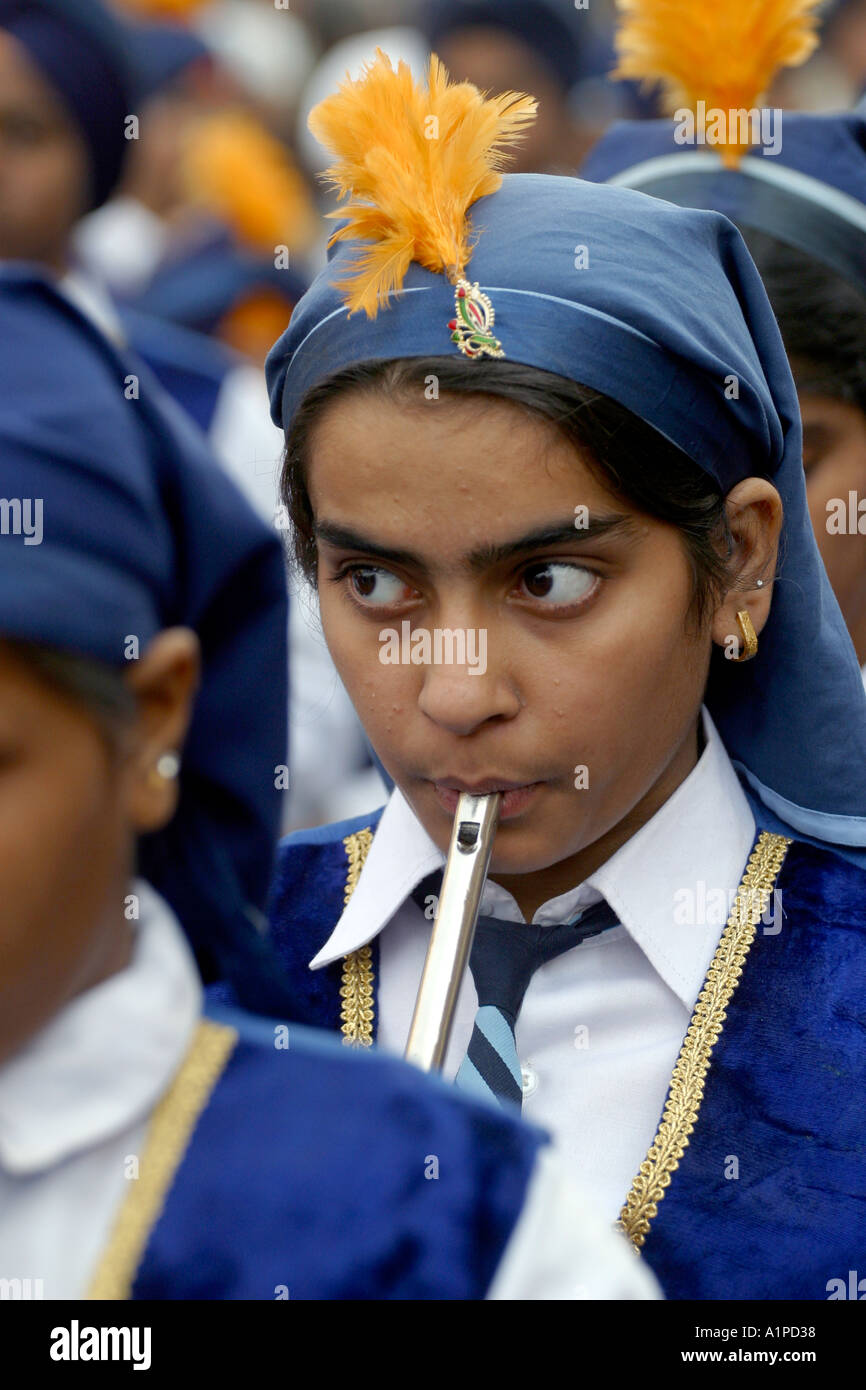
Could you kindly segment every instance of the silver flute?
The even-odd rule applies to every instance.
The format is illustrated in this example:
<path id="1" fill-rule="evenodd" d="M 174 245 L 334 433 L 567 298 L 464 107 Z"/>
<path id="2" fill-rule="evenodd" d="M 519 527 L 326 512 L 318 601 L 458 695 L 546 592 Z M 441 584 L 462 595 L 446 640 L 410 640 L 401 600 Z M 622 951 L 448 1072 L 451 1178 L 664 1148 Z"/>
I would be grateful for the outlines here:
<path id="1" fill-rule="evenodd" d="M 461 793 L 458 801 L 437 909 L 404 1058 L 426 1071 L 442 1069 L 450 1033 L 460 985 L 469 959 L 499 816 L 502 794 L 497 792 L 483 796 Z"/>

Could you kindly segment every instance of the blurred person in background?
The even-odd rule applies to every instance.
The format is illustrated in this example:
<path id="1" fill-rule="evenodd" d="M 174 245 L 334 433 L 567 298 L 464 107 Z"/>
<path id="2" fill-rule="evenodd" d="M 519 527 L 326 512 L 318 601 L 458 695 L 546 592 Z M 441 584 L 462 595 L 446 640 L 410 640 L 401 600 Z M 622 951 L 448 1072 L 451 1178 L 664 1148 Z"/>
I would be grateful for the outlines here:
<path id="1" fill-rule="evenodd" d="M 828 0 L 819 13 L 820 46 L 800 69 L 782 71 L 777 75 L 767 95 L 767 104 L 789 108 L 823 112 L 850 107 L 866 92 L 866 0 Z"/>
<path id="2" fill-rule="evenodd" d="M 130 47 L 135 34 L 138 72 L 147 75 L 136 101 L 140 137 L 129 143 L 119 184 L 108 200 L 84 217 L 75 230 L 75 251 L 85 263 L 89 263 L 115 296 L 131 300 L 147 285 L 168 246 L 172 218 L 182 201 L 181 172 L 182 133 L 190 120 L 190 112 L 237 97 L 237 86 L 214 60 L 204 41 L 189 27 L 179 24 L 142 23 L 135 29 L 127 25 Z"/>
<path id="3" fill-rule="evenodd" d="M 582 177 L 633 187 L 679 205 L 720 210 L 739 226 L 760 271 L 781 330 L 797 388 L 803 427 L 803 455 L 810 515 L 818 547 L 866 677 L 866 283 L 866 101 L 853 111 L 832 113 L 782 112 L 780 149 L 769 159 L 758 145 L 741 152 L 734 165 L 727 149 L 695 148 L 677 141 L 671 120 L 620 124 L 612 128 L 581 167 Z M 710 93 L 722 77 L 708 50 L 698 82 Z M 670 56 L 664 40 L 654 52 L 646 50 L 641 60 L 660 73 Z M 741 105 L 756 107 L 760 93 L 756 90 Z M 729 25 L 730 12 L 718 22 Z"/>
<path id="4" fill-rule="evenodd" d="M 165 163 L 173 162 L 172 202 L 162 206 L 163 243 L 160 257 L 131 298 L 150 315 L 208 335 L 246 355 L 255 365 L 254 379 L 237 405 L 222 417 L 231 435 L 224 449 L 244 462 L 249 492 L 264 518 L 275 519 L 274 478 L 282 445 L 262 405 L 264 355 L 284 327 L 306 283 L 308 265 L 324 260 L 325 222 L 316 215 L 312 190 L 291 156 L 289 137 L 301 89 L 317 52 L 316 34 L 294 13 L 252 0 L 229 0 L 203 5 L 180 0 L 192 42 L 205 45 L 211 76 L 204 82 L 200 64 L 186 69 L 173 87 L 162 86 L 149 105 L 159 115 Z M 292 773 L 285 828 L 310 825 L 369 809 L 380 798 L 383 787 L 355 712 L 330 659 L 315 612 L 315 603 L 303 578 L 293 573 L 290 616 Z M 161 175 L 159 150 L 149 157 L 145 140 L 131 159 L 123 190 L 145 189 L 143 195 L 154 200 L 168 183 Z M 130 0 L 133 12 L 159 11 L 159 0 Z M 112 203 L 97 218 L 112 218 Z"/>
<path id="5" fill-rule="evenodd" d="M 574 120 L 568 98 L 581 73 L 582 15 L 570 0 L 430 0 L 421 10 L 421 24 L 430 49 L 438 55 L 455 80 L 469 81 L 483 91 L 531 91 L 538 101 L 538 120 L 508 166 L 511 172 L 570 173 L 599 132 L 581 129 Z"/>
<path id="6" fill-rule="evenodd" d="M 142 310 L 114 299 L 100 279 L 98 254 L 83 262 L 74 239 L 82 215 L 105 204 L 120 184 L 132 156 L 135 190 L 164 191 L 160 212 L 131 196 L 106 212 L 98 243 L 112 248 L 108 264 L 135 266 L 139 245 L 144 263 L 168 256 L 172 222 L 164 216 L 181 202 L 181 153 L 172 145 L 172 132 L 203 103 L 217 106 L 230 86 L 215 74 L 200 41 L 182 31 L 146 26 L 132 29 L 95 0 L 0 0 L 0 257 L 41 263 L 57 277 L 63 289 L 114 341 L 132 346 L 152 373 L 207 436 L 212 449 L 265 520 L 274 525 L 281 437 L 269 420 L 262 368 L 219 341 Z M 291 605 L 293 772 L 285 824 L 307 824 L 338 809 L 357 810 L 358 798 L 376 800 L 378 785 L 357 720 L 339 686 L 324 646 L 302 617 L 303 602 Z M 267 304 L 243 302 L 244 262 L 226 243 L 217 212 L 202 212 L 203 196 L 183 227 L 196 246 L 185 254 L 186 274 L 174 278 L 176 295 L 210 297 L 216 320 L 233 320 L 257 338 L 256 353 L 261 353 L 276 324 L 283 328 L 302 285 L 293 269 L 277 270 L 271 255 L 270 278 L 292 288 Z M 237 166 L 245 148 L 268 154 L 278 169 L 269 186 L 266 166 L 243 207 L 251 219 L 263 211 L 255 191 L 284 187 L 270 140 L 256 127 L 245 143 L 244 117 L 231 114 L 229 130 L 201 121 L 206 149 L 230 147 L 224 161 L 243 190 Z M 201 180 L 225 191 L 227 181 L 200 156 Z M 280 222 L 265 197 L 264 216 L 270 234 Z M 218 298 L 228 285 L 242 291 L 234 300 Z M 164 223 L 170 230 L 166 240 L 152 230 Z"/>
<path id="7" fill-rule="evenodd" d="M 866 0 L 837 0 L 825 14 L 825 46 L 828 53 L 834 58 L 845 77 L 850 83 L 853 94 L 858 97 L 866 93 Z"/>
<path id="8" fill-rule="evenodd" d="M 862 215 L 855 228 L 860 240 L 860 275 L 840 274 L 821 254 L 827 244 L 823 233 L 814 249 L 807 251 L 790 244 L 783 229 L 781 235 L 754 230 L 741 222 L 745 240 L 759 269 L 778 320 L 796 384 L 803 425 L 803 461 L 811 519 L 820 552 L 854 644 L 866 684 L 866 250 L 866 110 L 858 128 L 862 159 Z M 817 171 L 829 191 L 836 185 L 827 158 L 821 158 Z M 811 207 L 807 198 L 804 221 L 809 222 Z M 814 117 L 822 123 L 833 118 Z"/>
<path id="9" fill-rule="evenodd" d="M 288 315 L 306 285 L 305 259 L 319 231 L 311 189 L 278 132 L 291 118 L 293 84 L 302 78 L 313 53 L 302 23 L 289 12 L 238 0 L 215 5 L 185 4 L 187 24 L 172 27 L 174 46 L 189 56 L 152 88 L 140 120 L 147 133 L 130 156 L 118 197 L 79 229 L 78 243 L 108 277 L 116 293 L 150 313 L 219 339 L 261 366 L 277 324 Z M 147 262 L 127 251 L 125 266 L 112 268 L 112 258 L 120 253 L 118 224 L 132 206 L 149 223 L 156 254 Z M 138 46 L 167 27 L 138 27 Z M 158 0 L 133 5 L 134 13 L 159 9 Z"/>
<path id="10" fill-rule="evenodd" d="M 306 182 L 278 140 L 239 102 L 216 109 L 191 111 L 186 126 L 173 137 L 179 149 L 177 202 L 166 220 L 167 236 L 162 258 L 133 301 L 149 313 L 206 334 L 233 348 L 261 370 L 276 325 L 289 317 L 307 282 L 303 259 L 318 231 L 318 219 Z"/>
<path id="11" fill-rule="evenodd" d="M 182 35 L 160 35 L 169 42 L 156 44 L 153 30 L 132 30 L 97 0 L 0 0 L 0 100 L 3 118 L 0 151 L 0 257 L 43 264 L 111 339 L 130 343 L 161 382 L 209 438 L 215 452 L 262 509 L 265 494 L 273 516 L 273 490 L 267 478 L 278 452 L 273 433 L 260 426 L 261 378 L 239 356 L 201 336 L 181 331 L 117 304 L 92 264 L 84 264 L 75 247 L 75 231 L 84 214 L 104 205 L 120 185 L 129 155 L 149 137 L 144 111 L 164 81 L 170 89 L 201 61 L 201 51 Z M 141 216 L 133 226 L 124 211 L 115 242 L 129 241 L 129 259 L 134 261 L 139 243 L 144 261 L 151 256 Z M 168 170 L 164 136 L 157 122 L 157 157 Z"/>

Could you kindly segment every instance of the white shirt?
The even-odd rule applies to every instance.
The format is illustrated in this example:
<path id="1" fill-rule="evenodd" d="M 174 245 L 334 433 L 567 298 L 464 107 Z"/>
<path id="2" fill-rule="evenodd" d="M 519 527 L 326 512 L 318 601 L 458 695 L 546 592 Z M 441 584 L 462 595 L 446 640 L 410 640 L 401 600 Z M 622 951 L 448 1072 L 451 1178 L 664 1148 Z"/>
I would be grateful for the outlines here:
<path id="1" fill-rule="evenodd" d="M 112 293 L 124 298 L 133 298 L 145 290 L 167 251 L 170 232 L 168 223 L 133 196 L 115 196 L 107 203 L 85 216 L 76 226 L 73 237 L 76 254 L 83 262 L 91 275 L 104 281 Z"/>
<path id="2" fill-rule="evenodd" d="M 675 1062 L 756 835 L 753 814 L 708 712 L 703 713 L 706 744 L 695 768 L 649 822 L 583 883 L 542 905 L 532 920 L 542 926 L 563 922 L 603 896 L 617 913 L 620 924 L 541 967 L 530 982 L 517 1023 L 516 1040 L 524 1072 L 524 1115 L 553 1133 L 562 1154 L 607 1219 L 615 1221 L 657 1128 Z M 403 1053 L 432 926 L 409 895 L 414 887 L 445 860 L 397 790 L 384 810 L 355 891 L 332 934 L 310 964 L 317 969 L 379 936 L 378 1041 L 387 1051 Z M 453 1078 L 468 1047 L 477 1006 L 476 992 L 468 971 L 460 991 L 444 1073 Z M 512 894 L 488 879 L 480 912 L 513 921 L 524 921 Z"/>
<path id="3" fill-rule="evenodd" d="M 136 880 L 132 890 L 140 900 L 132 959 L 127 967 L 74 999 L 0 1069 L 0 1279 L 30 1281 L 30 1297 L 80 1299 L 85 1293 L 134 1170 L 133 1160 L 141 1155 L 149 1114 L 168 1086 L 189 1047 L 201 1010 L 202 990 L 197 968 L 184 934 L 167 904 L 144 880 Z"/>
<path id="4" fill-rule="evenodd" d="M 164 900 L 145 881 L 137 881 L 140 915 L 132 958 L 127 968 L 74 999 L 0 1069 L 0 1298 L 73 1299 L 84 1297 L 132 1175 L 131 1161 L 141 1154 L 151 1112 L 169 1085 L 188 1048 L 201 1010 L 202 992 L 196 966 L 179 923 Z M 530 1177 L 526 1198 L 487 1296 L 492 1299 L 655 1299 L 660 1296 L 655 1279 L 618 1233 L 610 1231 L 564 1173 L 560 1162 L 549 1148 L 542 1151 Z M 346 1055 L 346 1066 L 361 1063 Z"/>

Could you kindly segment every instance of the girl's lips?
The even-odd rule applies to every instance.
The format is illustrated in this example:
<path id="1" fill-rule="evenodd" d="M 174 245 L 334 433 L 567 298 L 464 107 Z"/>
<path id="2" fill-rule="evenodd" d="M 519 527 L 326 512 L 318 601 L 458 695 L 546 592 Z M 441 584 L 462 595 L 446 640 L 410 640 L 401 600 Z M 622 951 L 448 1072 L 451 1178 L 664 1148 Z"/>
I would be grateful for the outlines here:
<path id="1" fill-rule="evenodd" d="M 543 783 L 538 782 L 502 791 L 499 820 L 503 820 L 518 815 L 524 810 Z M 442 807 L 452 816 L 456 813 L 457 806 L 461 791 L 455 788 L 444 786 L 440 783 L 432 783 L 434 789 Z"/>

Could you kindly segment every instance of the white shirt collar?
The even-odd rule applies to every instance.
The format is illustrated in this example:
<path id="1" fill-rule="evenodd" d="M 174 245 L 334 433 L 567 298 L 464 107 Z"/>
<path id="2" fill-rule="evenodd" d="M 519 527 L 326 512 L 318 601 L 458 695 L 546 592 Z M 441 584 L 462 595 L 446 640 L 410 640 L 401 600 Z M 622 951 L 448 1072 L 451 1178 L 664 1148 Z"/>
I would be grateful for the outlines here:
<path id="1" fill-rule="evenodd" d="M 421 880 L 445 864 L 445 857 L 424 829 L 400 791 L 395 788 L 382 814 L 356 887 L 331 936 L 311 962 L 311 969 L 318 969 L 357 949 L 377 936 L 403 904 Z"/>
<path id="2" fill-rule="evenodd" d="M 91 274 L 76 266 L 68 270 L 59 282 L 58 288 L 115 346 L 126 347 L 126 335 L 117 309 L 107 289 Z"/>
<path id="3" fill-rule="evenodd" d="M 616 912 L 624 929 L 687 1008 L 692 1009 L 731 908 L 720 915 L 719 904 L 737 888 L 754 840 L 755 824 L 751 809 L 709 713 L 703 709 L 705 747 L 694 769 L 652 818 L 583 883 L 543 904 L 532 919 L 541 926 L 565 921 L 603 896 Z M 367 944 L 383 930 L 422 879 L 444 864 L 444 857 L 415 816 L 402 794 L 395 789 L 382 815 L 356 888 L 331 935 L 309 965 L 316 970 Z M 512 895 L 498 883 L 486 883 L 481 912 L 516 921 L 524 920 Z"/>
<path id="4" fill-rule="evenodd" d="M 82 1150 L 94 1146 L 146 1117 L 162 1094 L 186 1052 L 201 1011 L 203 991 L 195 962 L 179 923 L 167 904 L 145 880 L 136 880 L 132 890 L 139 898 L 139 919 L 129 966 L 69 1002 L 41 1031 L 0 1068 L 0 1165 L 10 1173 L 21 1174 L 43 1170 Z"/>

